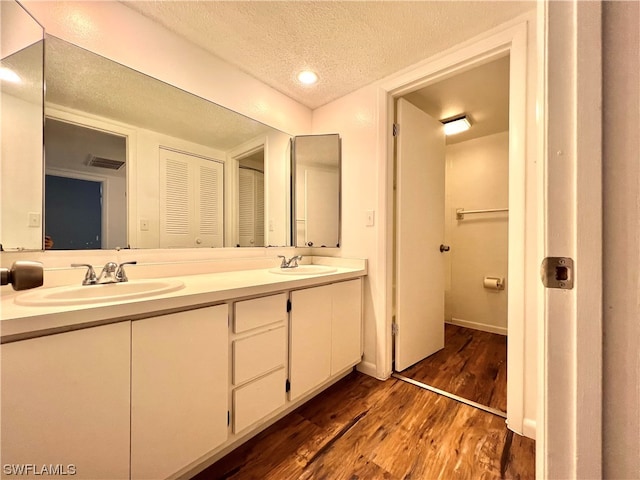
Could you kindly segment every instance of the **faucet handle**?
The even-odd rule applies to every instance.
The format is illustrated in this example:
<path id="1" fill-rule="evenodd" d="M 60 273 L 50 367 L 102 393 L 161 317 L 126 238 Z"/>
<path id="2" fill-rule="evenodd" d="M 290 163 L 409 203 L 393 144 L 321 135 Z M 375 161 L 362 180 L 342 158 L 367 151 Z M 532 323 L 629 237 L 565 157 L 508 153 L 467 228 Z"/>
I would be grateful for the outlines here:
<path id="1" fill-rule="evenodd" d="M 82 285 L 93 285 L 97 283 L 97 278 L 96 274 L 92 265 L 88 264 L 83 264 L 75 263 L 70 265 L 70 266 L 75 268 L 80 267 L 87 267 L 87 271 L 83 280 Z"/>
<path id="2" fill-rule="evenodd" d="M 297 267 L 298 265 L 298 261 L 301 261 L 303 257 L 301 256 L 303 255 L 299 255 L 292 257 L 290 261 L 290 266 L 293 267 Z"/>
<path id="3" fill-rule="evenodd" d="M 285 256 L 283 255 L 278 255 L 277 257 L 282 259 L 281 265 L 280 266 L 281 268 L 285 268 L 288 267 L 289 262 L 287 261 Z"/>
<path id="4" fill-rule="evenodd" d="M 137 264 L 137 261 L 127 261 L 129 262 L 124 262 L 119 265 L 117 270 L 115 274 L 116 280 L 119 282 L 127 282 L 128 278 L 124 269 L 125 264 L 126 265 L 133 265 Z"/>

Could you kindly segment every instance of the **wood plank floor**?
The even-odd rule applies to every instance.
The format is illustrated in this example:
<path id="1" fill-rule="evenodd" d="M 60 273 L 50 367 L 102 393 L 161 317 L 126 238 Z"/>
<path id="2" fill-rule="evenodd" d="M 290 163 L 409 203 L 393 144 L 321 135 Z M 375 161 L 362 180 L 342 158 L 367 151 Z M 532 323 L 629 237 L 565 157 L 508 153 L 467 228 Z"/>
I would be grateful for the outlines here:
<path id="1" fill-rule="evenodd" d="M 235 479 L 310 480 L 355 480 L 388 479 L 393 480 L 535 478 L 535 442 L 507 431 L 504 419 L 395 379 L 382 382 L 368 376 L 354 372 L 196 476 L 193 480 Z"/>
<path id="2" fill-rule="evenodd" d="M 445 324 L 445 348 L 400 373 L 404 376 L 489 407 L 506 412 L 507 406 L 507 336 L 495 334 L 449 324 Z"/>

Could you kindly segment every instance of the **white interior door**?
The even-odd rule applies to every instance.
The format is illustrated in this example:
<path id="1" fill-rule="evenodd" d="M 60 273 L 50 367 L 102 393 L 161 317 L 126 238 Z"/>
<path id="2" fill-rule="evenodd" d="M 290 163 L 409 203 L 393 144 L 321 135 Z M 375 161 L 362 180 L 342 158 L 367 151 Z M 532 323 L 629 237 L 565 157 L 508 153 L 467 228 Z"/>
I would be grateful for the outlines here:
<path id="1" fill-rule="evenodd" d="M 395 371 L 401 371 L 444 347 L 444 280 L 445 254 L 439 252 L 444 236 L 445 140 L 442 124 L 402 98 L 397 103 L 397 120 L 399 127 L 397 138 L 396 177 L 396 321 L 398 329 L 395 338 Z"/>

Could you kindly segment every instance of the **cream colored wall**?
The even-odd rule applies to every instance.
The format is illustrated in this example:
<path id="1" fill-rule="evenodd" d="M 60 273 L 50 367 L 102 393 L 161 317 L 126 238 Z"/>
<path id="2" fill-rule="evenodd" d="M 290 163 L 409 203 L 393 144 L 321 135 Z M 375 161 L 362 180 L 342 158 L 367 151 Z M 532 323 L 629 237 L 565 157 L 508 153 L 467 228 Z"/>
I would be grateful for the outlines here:
<path id="1" fill-rule="evenodd" d="M 43 34 L 42 29 L 16 2 L 2 1 L 0 4 L 0 17 L 2 17 L 2 28 L 0 32 L 0 57 L 4 58 L 26 48 L 41 39 Z"/>
<path id="2" fill-rule="evenodd" d="M 640 314 L 640 160 L 640 137 L 637 132 L 640 121 L 640 5 L 637 1 L 603 3 L 603 169 L 604 220 L 603 257 L 604 294 L 603 303 L 603 478 L 640 478 Z"/>
<path id="3" fill-rule="evenodd" d="M 504 290 L 493 290 L 484 288 L 483 283 L 484 276 L 507 278 L 508 256 L 508 213 L 497 213 L 468 215 L 462 220 L 456 219 L 456 208 L 463 208 L 467 210 L 508 208 L 508 186 L 509 136 L 508 131 L 446 146 L 445 232 L 445 243 L 452 247 L 447 256 L 447 279 L 445 293 L 445 317 L 448 322 L 495 333 L 507 334 L 507 308 L 508 280 Z"/>

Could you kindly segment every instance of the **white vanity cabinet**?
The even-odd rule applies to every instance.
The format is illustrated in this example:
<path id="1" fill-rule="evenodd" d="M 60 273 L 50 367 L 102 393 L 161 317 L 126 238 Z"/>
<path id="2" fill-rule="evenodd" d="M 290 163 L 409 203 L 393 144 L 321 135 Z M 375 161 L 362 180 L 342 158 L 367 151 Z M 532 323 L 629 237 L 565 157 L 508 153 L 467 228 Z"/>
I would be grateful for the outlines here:
<path id="1" fill-rule="evenodd" d="M 129 479 L 130 415 L 129 402 L 130 368 L 130 321 L 8 343 L 1 346 L 1 453 L 4 475 L 9 476 L 7 469 L 32 468 L 9 478 L 60 478 L 64 476 L 80 479 Z M 47 469 L 48 474 L 43 474 L 43 468 Z"/>
<path id="2" fill-rule="evenodd" d="M 287 294 L 282 293 L 264 297 L 234 302 L 233 331 L 230 337 L 232 353 L 232 422 L 234 435 L 241 432 L 283 406 L 286 400 L 287 324 Z"/>
<path id="3" fill-rule="evenodd" d="M 332 376 L 356 364 L 361 360 L 362 348 L 362 287 L 361 278 L 291 292 L 289 377 L 290 381 L 290 400 L 293 401 L 310 392 Z"/>
<path id="4" fill-rule="evenodd" d="M 165 478 L 177 472 L 226 441 L 228 420 L 228 306 L 225 304 L 140 320 L 132 322 L 131 347 L 131 478 L 136 480 Z"/>

